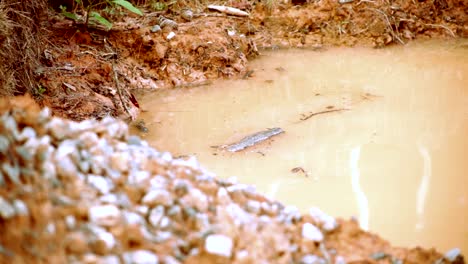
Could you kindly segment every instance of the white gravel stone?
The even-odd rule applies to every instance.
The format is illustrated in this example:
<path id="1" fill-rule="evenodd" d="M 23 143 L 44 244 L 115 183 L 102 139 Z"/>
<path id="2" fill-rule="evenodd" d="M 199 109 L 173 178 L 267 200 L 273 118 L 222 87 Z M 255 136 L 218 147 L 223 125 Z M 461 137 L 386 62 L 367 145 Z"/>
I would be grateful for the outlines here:
<path id="1" fill-rule="evenodd" d="M 151 189 L 142 199 L 142 203 L 149 206 L 159 205 L 163 205 L 168 206 L 172 204 L 173 200 L 171 195 L 167 190 L 163 189 Z"/>
<path id="2" fill-rule="evenodd" d="M 253 220 L 253 216 L 241 208 L 238 204 L 234 203 L 230 203 L 232 204 L 227 205 L 225 210 L 226 210 L 233 220 L 236 225 L 239 225 L 251 223 Z"/>
<path id="3" fill-rule="evenodd" d="M 260 212 L 261 207 L 261 203 L 257 201 L 253 200 L 249 200 L 247 203 L 247 210 L 250 212 L 257 214 Z"/>
<path id="4" fill-rule="evenodd" d="M 461 250 L 458 248 L 454 248 L 446 252 L 444 256 L 451 262 L 453 262 L 457 259 L 460 254 L 461 256 Z"/>
<path id="5" fill-rule="evenodd" d="M 76 218 L 72 215 L 67 215 L 65 218 L 65 223 L 68 230 L 73 230 L 76 226 Z"/>
<path id="6" fill-rule="evenodd" d="M 111 168 L 121 172 L 123 173 L 128 171 L 130 158 L 128 153 L 126 152 L 116 152 L 118 153 L 113 153 L 110 158 L 110 162 Z"/>
<path id="7" fill-rule="evenodd" d="M 228 258 L 231 257 L 232 253 L 233 246 L 233 242 L 231 238 L 227 236 L 219 234 L 212 234 L 214 235 L 210 235 L 206 238 L 205 245 L 205 250 L 209 253 L 216 255 L 223 256 Z"/>
<path id="8" fill-rule="evenodd" d="M 150 189 L 166 189 L 168 184 L 168 180 L 164 177 L 160 175 L 157 175 L 152 178 L 151 177 L 150 184 Z"/>
<path id="9" fill-rule="evenodd" d="M 120 264 L 120 260 L 118 256 L 114 255 L 107 255 L 109 256 L 101 257 L 98 263 L 100 264 Z"/>
<path id="10" fill-rule="evenodd" d="M 147 215 L 149 211 L 149 207 L 145 205 L 140 205 L 135 207 L 135 211 L 139 213 L 141 215 L 147 216 L 145 215 Z"/>
<path id="11" fill-rule="evenodd" d="M 28 215 L 29 213 L 28 207 L 26 205 L 23 201 L 16 199 L 14 200 L 13 201 L 13 206 L 15 209 L 17 215 Z"/>
<path id="12" fill-rule="evenodd" d="M 114 188 L 114 184 L 113 183 L 110 179 L 95 175 L 88 175 L 87 179 L 89 184 L 93 187 L 97 189 L 102 194 L 107 194 Z"/>
<path id="13" fill-rule="evenodd" d="M 306 255 L 302 258 L 300 263 L 303 264 L 326 264 L 326 261 L 323 259 L 315 255 L 309 254 L 310 255 Z"/>
<path id="14" fill-rule="evenodd" d="M 0 197 L 0 218 L 7 219 L 13 217 L 15 214 L 15 208 L 6 200 L 2 197 Z"/>
<path id="15" fill-rule="evenodd" d="M 89 217 L 91 222 L 102 226 L 112 226 L 116 224 L 119 220 L 121 216 L 121 213 L 119 209 L 114 205 L 97 205 L 89 208 L 89 213 L 88 211 Z"/>
<path id="16" fill-rule="evenodd" d="M 219 204 L 228 204 L 232 202 L 232 201 L 225 187 L 220 187 L 217 192 L 217 200 Z"/>
<path id="17" fill-rule="evenodd" d="M 164 206 L 160 205 L 150 210 L 150 213 L 148 217 L 148 220 L 153 227 L 158 227 L 162 218 L 163 218 L 164 214 Z"/>
<path id="18" fill-rule="evenodd" d="M 150 172 L 138 170 L 139 171 L 135 171 L 131 172 L 127 180 L 129 184 L 135 185 L 139 187 L 144 187 L 142 186 L 147 185 L 149 180 L 151 176 Z"/>
<path id="19" fill-rule="evenodd" d="M 322 223 L 322 228 L 326 231 L 331 231 L 337 228 L 338 226 L 336 219 L 328 215 L 316 207 L 312 207 L 311 209 L 310 207 L 309 213 L 316 222 Z"/>
<path id="20" fill-rule="evenodd" d="M 188 206 L 194 207 L 195 208 L 199 211 L 205 211 L 208 209 L 208 205 L 209 205 L 207 196 L 201 191 L 200 190 L 196 188 L 191 188 L 193 189 L 190 189 L 188 194 L 181 199 L 182 203 Z"/>
<path id="21" fill-rule="evenodd" d="M 317 227 L 310 223 L 305 223 L 302 228 L 302 237 L 308 240 L 316 241 L 317 242 L 321 242 L 324 238 L 324 237 L 321 231 Z"/>
<path id="22" fill-rule="evenodd" d="M 107 250 L 111 250 L 115 247 L 116 243 L 116 239 L 115 238 L 110 232 L 104 231 L 100 231 L 95 234 L 96 236 L 96 240 L 101 240 L 105 243 Z"/>
<path id="23" fill-rule="evenodd" d="M 157 255 L 150 251 L 146 250 L 134 250 L 136 251 L 127 252 L 123 254 L 123 260 L 125 264 L 158 264 L 159 262 Z"/>
<path id="24" fill-rule="evenodd" d="M 144 218 L 140 215 L 136 213 L 132 212 L 125 211 L 123 212 L 123 216 L 124 218 L 126 223 L 130 225 L 136 224 L 139 225 L 143 225 L 145 222 Z"/>
<path id="25" fill-rule="evenodd" d="M 335 264 L 346 264 L 346 262 L 343 256 L 337 256 L 335 259 Z"/>
<path id="26" fill-rule="evenodd" d="M 56 230 L 56 227 L 54 223 L 50 223 L 46 225 L 46 229 L 47 233 L 51 234 L 55 234 Z"/>

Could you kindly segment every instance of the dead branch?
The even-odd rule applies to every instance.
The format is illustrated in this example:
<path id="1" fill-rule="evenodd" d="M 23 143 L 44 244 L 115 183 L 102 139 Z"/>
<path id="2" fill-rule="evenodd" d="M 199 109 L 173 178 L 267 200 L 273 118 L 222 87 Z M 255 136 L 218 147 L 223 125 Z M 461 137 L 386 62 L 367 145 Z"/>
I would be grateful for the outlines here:
<path id="1" fill-rule="evenodd" d="M 440 24 L 425 24 L 426 26 L 437 27 L 446 29 L 452 36 L 453 37 L 455 38 L 456 36 L 455 34 L 451 29 L 444 25 Z"/>
<path id="2" fill-rule="evenodd" d="M 130 113 L 130 112 L 126 106 L 125 101 L 124 103 L 123 98 L 119 84 L 118 79 L 117 73 L 115 69 L 115 64 L 113 61 L 112 64 L 113 78 L 118 92 L 119 98 L 124 109 L 126 113 L 130 116 L 133 116 Z"/>
<path id="3" fill-rule="evenodd" d="M 338 112 L 350 110 L 351 109 L 344 108 L 340 108 L 338 109 L 333 109 L 321 111 L 319 112 L 311 113 L 308 115 L 304 115 L 303 113 L 303 117 L 300 118 L 300 121 L 304 121 L 309 119 L 313 117 L 314 116 L 322 114 L 334 112 Z"/>
<path id="4" fill-rule="evenodd" d="M 388 26 L 391 32 L 392 36 L 396 39 L 402 44 L 404 45 L 405 43 L 395 32 L 392 27 L 392 25 L 386 13 L 381 10 L 374 8 L 365 8 L 365 9 L 374 11 L 383 15 Z"/>

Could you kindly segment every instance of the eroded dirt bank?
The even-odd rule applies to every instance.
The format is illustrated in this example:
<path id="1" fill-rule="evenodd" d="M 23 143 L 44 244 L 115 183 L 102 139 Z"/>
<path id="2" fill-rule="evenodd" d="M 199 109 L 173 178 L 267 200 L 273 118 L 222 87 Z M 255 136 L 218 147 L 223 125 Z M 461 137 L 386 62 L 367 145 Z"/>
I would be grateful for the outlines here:
<path id="1" fill-rule="evenodd" d="M 111 31 L 79 27 L 57 15 L 50 14 L 50 19 L 45 25 L 51 34 L 49 38 L 53 45 L 48 45 L 43 54 L 44 64 L 36 69 L 40 90 L 36 95 L 41 104 L 51 107 L 56 115 L 77 120 L 102 117 L 108 115 L 134 119 L 138 112 L 138 108 L 131 94 L 133 90 L 179 87 L 207 84 L 211 79 L 248 76 L 248 60 L 254 58 L 260 50 L 293 47 L 311 48 L 319 50 L 331 45 L 361 45 L 379 47 L 395 44 L 401 45 L 416 38 L 443 37 L 443 38 L 468 37 L 467 18 L 464 12 L 468 7 L 467 1 L 392 1 L 353 1 L 345 4 L 326 0 L 295 5 L 273 2 L 269 5 L 252 1 L 231 1 L 232 6 L 244 9 L 250 13 L 249 17 L 230 16 L 207 9 L 206 4 L 177 2 L 165 11 L 157 12 L 147 9 L 143 17 L 132 15 L 117 18 Z M 195 14 L 189 22 L 181 17 L 182 8 L 191 8 Z M 175 21 L 158 30 L 155 26 L 161 24 L 159 20 L 161 16 Z"/>

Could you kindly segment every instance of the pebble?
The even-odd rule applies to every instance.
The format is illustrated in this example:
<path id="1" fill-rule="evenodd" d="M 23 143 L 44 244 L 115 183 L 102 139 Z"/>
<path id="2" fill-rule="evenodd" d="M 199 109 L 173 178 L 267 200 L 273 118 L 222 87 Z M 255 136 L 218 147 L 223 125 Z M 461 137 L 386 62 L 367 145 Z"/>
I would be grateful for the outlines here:
<path id="1" fill-rule="evenodd" d="M 119 221 L 121 214 L 120 210 L 114 205 L 97 205 L 89 208 L 89 217 L 92 223 L 103 226 L 113 226 Z"/>
<path id="2" fill-rule="evenodd" d="M 158 256 L 152 252 L 147 250 L 136 250 L 129 252 L 123 253 L 123 258 L 124 264 L 157 264 L 159 263 Z"/>
<path id="3" fill-rule="evenodd" d="M 99 263 L 100 264 L 119 264 L 121 263 L 119 257 L 115 255 L 107 255 L 109 256 L 101 257 Z"/>
<path id="4" fill-rule="evenodd" d="M 160 205 L 156 207 L 152 209 L 151 209 L 149 214 L 148 219 L 151 225 L 156 228 L 159 226 L 160 222 L 164 215 L 164 210 L 165 210 L 164 206 Z"/>
<path id="5" fill-rule="evenodd" d="M 22 215 L 24 216 L 29 214 L 29 211 L 27 206 L 23 201 L 16 199 L 14 200 L 13 201 L 13 206 L 15 210 L 17 215 Z"/>
<path id="6" fill-rule="evenodd" d="M 98 242 L 102 241 L 103 243 L 104 248 L 100 249 L 99 252 L 95 252 L 101 254 L 105 254 L 113 249 L 116 245 L 116 240 L 112 234 L 111 233 L 104 230 L 100 230 L 94 234 L 96 236 L 95 241 Z"/>
<path id="7" fill-rule="evenodd" d="M 308 240 L 311 240 L 317 242 L 321 242 L 324 238 L 323 234 L 321 232 L 317 227 L 310 223 L 304 223 L 302 229 L 302 237 Z"/>
<path id="8" fill-rule="evenodd" d="M 0 195 L 0 217 L 3 219 L 8 219 L 13 217 L 14 215 L 15 217 L 15 208 L 6 200 L 2 197 Z"/>
<path id="9" fill-rule="evenodd" d="M 227 236 L 219 234 L 214 234 L 208 236 L 205 241 L 205 248 L 206 252 L 216 255 L 225 257 L 230 258 L 232 254 L 233 244 L 233 242 L 231 238 Z"/>
<path id="10" fill-rule="evenodd" d="M 184 205 L 192 207 L 198 210 L 199 211 L 206 211 L 208 208 L 209 203 L 207 197 L 203 192 L 198 189 L 194 188 L 192 188 L 188 194 L 182 198 L 181 197 L 181 201 Z"/>
<path id="11" fill-rule="evenodd" d="M 126 223 L 130 225 L 141 225 L 145 224 L 146 221 L 144 219 L 141 215 L 133 212 L 125 211 L 123 212 L 123 216 L 124 218 Z"/>
<path id="12" fill-rule="evenodd" d="M 89 184 L 98 190 L 102 194 L 108 194 L 114 187 L 113 182 L 109 179 L 101 176 L 93 175 L 88 175 L 87 179 Z"/>
<path id="13" fill-rule="evenodd" d="M 311 209 L 310 207 L 309 213 L 315 221 L 322 224 L 322 228 L 326 231 L 331 231 L 337 228 L 338 226 L 336 219 L 324 213 L 323 211 L 316 207 L 312 207 Z"/>
<path id="14" fill-rule="evenodd" d="M 235 224 L 239 226 L 240 225 L 248 224 L 252 222 L 254 218 L 237 204 L 233 203 L 227 205 L 225 209 L 233 220 Z"/>
<path id="15" fill-rule="evenodd" d="M 68 230 L 73 230 L 76 226 L 76 219 L 75 217 L 71 215 L 67 215 L 65 218 L 65 223 Z"/>
<path id="16" fill-rule="evenodd" d="M 302 258 L 300 263 L 303 264 L 325 264 L 327 263 L 326 260 L 315 255 L 313 255 L 309 254 L 311 255 L 306 255 Z"/>
<path id="17" fill-rule="evenodd" d="M 445 253 L 445 258 L 451 262 L 455 262 L 461 255 L 461 250 L 458 248 L 453 248 Z"/>
<path id="18" fill-rule="evenodd" d="M 172 204 L 173 200 L 172 196 L 171 195 L 167 190 L 163 189 L 151 189 L 142 199 L 142 203 L 149 206 L 161 205 L 168 206 Z"/>

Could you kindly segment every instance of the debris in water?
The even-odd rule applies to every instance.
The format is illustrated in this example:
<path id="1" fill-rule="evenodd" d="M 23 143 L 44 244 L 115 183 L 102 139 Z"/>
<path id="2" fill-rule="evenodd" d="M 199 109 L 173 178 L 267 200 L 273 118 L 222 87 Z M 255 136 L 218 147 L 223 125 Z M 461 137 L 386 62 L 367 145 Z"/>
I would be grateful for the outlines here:
<path id="1" fill-rule="evenodd" d="M 309 175 L 306 170 L 301 167 L 296 167 L 290 170 L 292 171 L 290 172 L 295 173 L 299 173 L 299 172 L 303 173 L 305 177 L 308 177 Z"/>
<path id="2" fill-rule="evenodd" d="M 254 145 L 264 141 L 274 136 L 284 133 L 284 130 L 280 128 L 273 128 L 262 131 L 256 133 L 245 137 L 239 141 L 235 143 L 218 147 L 219 146 L 213 146 L 214 148 L 225 149 L 229 151 L 230 152 L 237 152 Z"/>
<path id="3" fill-rule="evenodd" d="M 314 116 L 327 113 L 336 112 L 347 111 L 351 109 L 343 108 L 339 108 L 337 109 L 332 109 L 316 112 L 312 112 L 307 115 L 306 114 L 302 114 L 302 118 L 301 116 L 300 121 L 304 121 L 309 119 Z"/>

